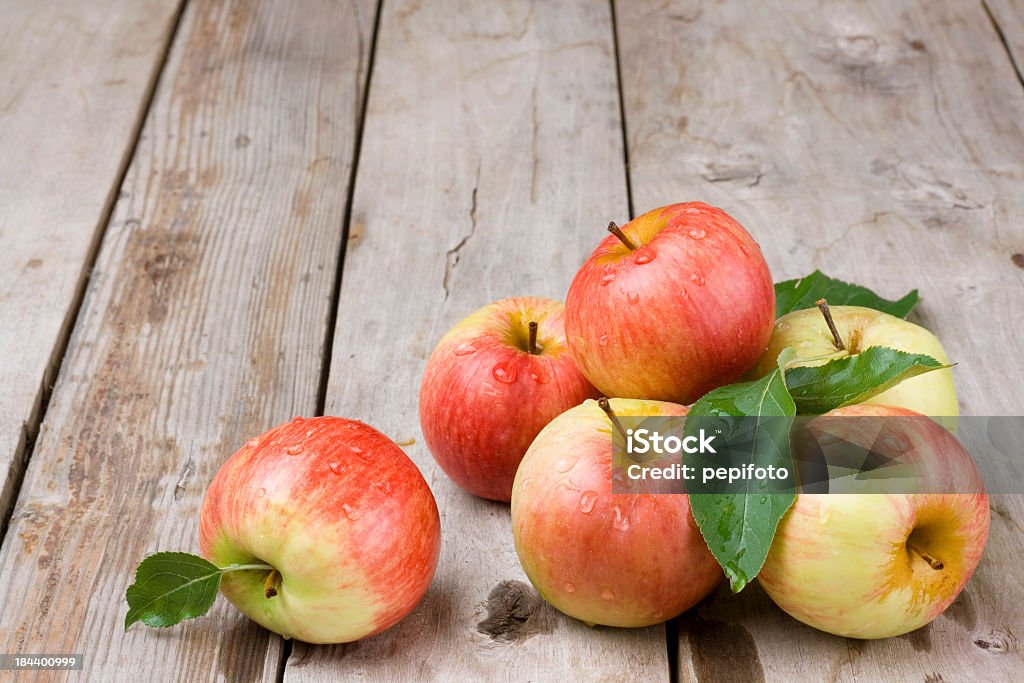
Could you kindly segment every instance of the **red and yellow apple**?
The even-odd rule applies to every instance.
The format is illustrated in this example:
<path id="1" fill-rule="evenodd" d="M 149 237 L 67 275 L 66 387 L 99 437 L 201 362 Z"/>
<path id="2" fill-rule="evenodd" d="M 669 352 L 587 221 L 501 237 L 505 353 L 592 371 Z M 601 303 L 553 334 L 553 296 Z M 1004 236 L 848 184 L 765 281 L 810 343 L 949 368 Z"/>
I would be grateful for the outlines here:
<path id="1" fill-rule="evenodd" d="M 520 461 L 538 432 L 557 415 L 598 394 L 578 369 L 565 340 L 563 303 L 549 299 L 523 297 L 503 299 L 477 310 L 455 325 L 438 343 L 427 364 L 420 392 L 419 411 L 422 430 L 430 451 L 446 474 L 459 486 L 480 497 L 509 502 L 513 481 Z M 531 322 L 536 324 L 531 338 Z"/>
<path id="2" fill-rule="evenodd" d="M 641 215 L 618 230 L 619 237 L 608 235 L 582 265 L 571 284 L 566 301 L 566 330 L 570 346 L 584 375 L 607 396 L 655 399 L 688 404 L 714 388 L 735 381 L 754 364 L 766 349 L 774 320 L 775 303 L 773 281 L 758 245 L 742 226 L 723 211 L 698 201 L 666 206 Z"/>
<path id="3" fill-rule="evenodd" d="M 845 637 L 870 639 L 901 635 L 925 625 L 942 613 L 957 597 L 976 568 L 985 547 L 990 522 L 988 498 L 974 462 L 956 438 L 933 420 L 901 408 L 873 405 L 858 405 L 837 409 L 816 420 L 829 421 L 822 430 L 849 443 L 872 448 L 893 462 L 913 467 L 914 479 L 868 479 L 848 482 L 853 489 L 876 490 L 902 486 L 903 492 L 801 494 L 782 520 L 758 580 L 774 602 L 791 616 L 817 629 Z"/>
<path id="4" fill-rule="evenodd" d="M 390 628 L 416 606 L 428 588 L 436 567 L 440 546 L 440 521 L 434 497 L 416 466 L 393 441 L 366 424 L 335 417 L 298 418 L 251 440 L 223 464 L 206 493 L 200 516 L 200 543 L 202 554 L 216 565 L 265 564 L 273 569 L 225 572 L 220 589 L 230 602 L 254 621 L 283 636 L 313 643 L 347 643 Z"/>
<path id="5" fill-rule="evenodd" d="M 625 627 L 641 627 L 668 620 L 696 604 L 722 580 L 722 573 L 693 520 L 686 494 L 612 493 L 613 461 L 612 422 L 596 401 L 589 400 L 557 417 L 539 434 L 522 461 L 513 488 L 511 511 L 515 546 L 525 572 L 542 597 L 559 610 L 586 623 Z M 684 415 L 687 408 L 670 403 L 612 398 L 609 405 L 617 416 Z"/>
<path id="6" fill-rule="evenodd" d="M 764 376 L 776 368 L 779 354 L 787 347 L 796 351 L 791 367 L 823 364 L 833 359 L 859 353 L 873 346 L 883 346 L 911 353 L 925 354 L 934 358 L 944 365 L 951 363 L 937 337 L 926 329 L 903 319 L 868 308 L 853 306 L 831 306 L 830 314 L 846 350 L 838 350 L 831 332 L 821 311 L 816 308 L 797 310 L 783 316 L 776 321 L 768 349 L 751 373 L 758 377 Z M 939 419 L 948 428 L 955 427 L 958 410 L 957 396 L 951 368 L 943 368 L 910 378 L 868 399 L 865 403 L 903 407 Z"/>

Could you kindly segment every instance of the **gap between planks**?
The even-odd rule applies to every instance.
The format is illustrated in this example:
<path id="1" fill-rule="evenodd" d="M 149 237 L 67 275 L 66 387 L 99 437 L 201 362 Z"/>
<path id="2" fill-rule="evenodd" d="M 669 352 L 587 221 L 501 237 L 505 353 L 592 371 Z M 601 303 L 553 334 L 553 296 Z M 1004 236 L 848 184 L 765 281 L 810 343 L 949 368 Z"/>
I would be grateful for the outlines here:
<path id="1" fill-rule="evenodd" d="M 104 201 L 100 217 L 85 256 L 74 292 L 41 382 L 37 404 L 33 407 L 28 421 L 22 425 L 22 437 L 13 454 L 10 478 L 10 495 L 0 495 L 4 503 L 0 511 L 0 545 L 5 540 L 9 525 L 39 434 L 39 430 L 46 416 L 56 379 L 59 373 L 81 310 L 93 271 L 116 204 L 117 198 L 137 149 L 143 128 L 182 18 L 188 0 L 179 0 L 140 102 L 124 153 L 120 162 L 113 182 Z"/>

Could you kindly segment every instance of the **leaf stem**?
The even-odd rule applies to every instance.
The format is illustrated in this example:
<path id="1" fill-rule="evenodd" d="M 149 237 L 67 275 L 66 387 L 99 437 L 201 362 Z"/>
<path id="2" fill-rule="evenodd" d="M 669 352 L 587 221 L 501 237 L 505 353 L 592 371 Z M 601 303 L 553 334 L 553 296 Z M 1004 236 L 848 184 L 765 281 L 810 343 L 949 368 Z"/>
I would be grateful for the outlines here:
<path id="1" fill-rule="evenodd" d="M 528 324 L 529 330 L 528 352 L 532 355 L 538 355 L 539 351 L 537 344 L 538 323 L 534 321 L 530 321 Z"/>
<path id="2" fill-rule="evenodd" d="M 625 235 L 615 222 L 610 222 L 607 229 L 611 233 L 617 237 L 630 251 L 634 251 L 637 247 L 637 245 Z"/>
<path id="3" fill-rule="evenodd" d="M 268 564 L 262 563 L 253 563 L 251 564 L 231 564 L 220 568 L 221 573 L 225 573 L 235 571 L 247 571 L 251 570 L 270 571 L 275 571 L 274 567 Z"/>
<path id="4" fill-rule="evenodd" d="M 846 348 L 834 322 L 826 299 L 822 298 L 815 303 L 821 312 L 833 337 L 835 347 L 839 350 L 845 350 Z"/>

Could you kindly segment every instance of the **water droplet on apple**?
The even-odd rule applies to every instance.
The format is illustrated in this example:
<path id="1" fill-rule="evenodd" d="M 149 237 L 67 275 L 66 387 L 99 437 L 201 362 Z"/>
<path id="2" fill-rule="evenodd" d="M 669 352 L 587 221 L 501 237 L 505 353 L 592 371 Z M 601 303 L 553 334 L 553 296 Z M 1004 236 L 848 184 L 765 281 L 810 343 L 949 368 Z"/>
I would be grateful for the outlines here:
<path id="1" fill-rule="evenodd" d="M 575 592 L 576 588 L 574 584 L 570 582 L 565 582 L 564 587 L 565 591 L 569 593 L 571 593 Z"/>
<path id="2" fill-rule="evenodd" d="M 563 457 L 556 461 L 555 466 L 556 471 L 560 473 L 565 473 L 574 467 L 577 461 L 576 459 L 568 457 Z"/>
<path id="3" fill-rule="evenodd" d="M 613 528 L 623 531 L 627 531 L 629 528 L 629 520 L 627 515 L 616 505 L 614 508 L 614 513 L 615 517 L 613 523 Z"/>
<path id="4" fill-rule="evenodd" d="M 601 277 L 600 282 L 601 286 L 606 286 L 615 280 L 615 273 L 606 273 Z"/>
<path id="5" fill-rule="evenodd" d="M 701 213 L 701 209 L 694 207 L 691 206 L 684 209 L 684 213 L 689 214 L 697 214 Z"/>
<path id="6" fill-rule="evenodd" d="M 684 287 L 680 292 L 680 296 L 683 300 L 684 299 L 688 298 L 688 292 Z"/>
<path id="7" fill-rule="evenodd" d="M 247 446 L 251 448 L 255 448 L 259 446 L 261 441 L 257 438 L 253 438 L 249 440 L 248 439 Z"/>
<path id="8" fill-rule="evenodd" d="M 386 480 L 382 480 L 375 483 L 375 487 L 380 491 L 385 494 L 390 494 L 392 488 L 390 482 Z"/>
<path id="9" fill-rule="evenodd" d="M 805 348 L 813 346 L 813 342 L 814 341 L 805 339 L 805 340 L 800 341 L 798 346 L 802 348 Z"/>
<path id="10" fill-rule="evenodd" d="M 515 382 L 517 377 L 517 369 L 515 365 L 507 361 L 503 361 L 495 365 L 492 371 L 493 377 L 502 383 L 511 384 Z"/>
<path id="11" fill-rule="evenodd" d="M 615 594 L 611 588 L 605 588 L 602 593 L 601 596 L 604 600 L 611 601 L 615 599 Z"/>
<path id="12" fill-rule="evenodd" d="M 787 322 L 778 322 L 775 327 L 777 331 L 782 332 L 788 331 L 790 328 L 790 324 Z"/>
<path id="13" fill-rule="evenodd" d="M 341 463 L 335 461 L 329 462 L 329 469 L 335 474 L 340 474 L 344 471 Z"/>
<path id="14" fill-rule="evenodd" d="M 627 294 L 627 299 L 628 303 L 633 304 L 638 303 L 639 299 L 639 294 L 635 291 L 629 291 Z"/>
<path id="15" fill-rule="evenodd" d="M 608 335 L 602 335 L 599 339 L 599 345 L 602 346 L 606 346 L 608 342 Z"/>
<path id="16" fill-rule="evenodd" d="M 261 498 L 265 496 L 266 494 L 266 489 L 264 488 L 259 488 L 257 492 L 257 497 Z"/>
<path id="17" fill-rule="evenodd" d="M 741 244 L 741 249 L 744 254 L 745 255 L 749 255 L 751 251 L 749 247 L 745 244 Z"/>
<path id="18" fill-rule="evenodd" d="M 695 240 L 700 240 L 706 238 L 706 231 L 701 228 L 693 228 L 688 233 L 689 237 Z"/>
<path id="19" fill-rule="evenodd" d="M 654 612 L 653 615 L 654 619 L 659 620 L 663 620 L 664 618 L 664 612 L 663 612 L 659 610 L 659 611 Z"/>
<path id="20" fill-rule="evenodd" d="M 362 512 L 353 506 L 347 504 L 342 504 L 342 508 L 344 513 L 346 517 L 353 521 L 357 520 L 362 517 Z"/>
<path id="21" fill-rule="evenodd" d="M 469 355 L 475 352 L 476 348 L 472 344 L 468 343 L 462 343 L 456 348 L 454 352 L 456 356 L 464 356 Z"/>
<path id="22" fill-rule="evenodd" d="M 538 384 L 547 384 L 550 380 L 550 375 L 546 366 L 542 364 L 530 369 L 530 377 Z"/>
<path id="23" fill-rule="evenodd" d="M 818 519 L 819 523 L 823 525 L 827 524 L 830 520 L 831 516 L 831 510 L 827 508 L 820 508 L 818 515 Z"/>
<path id="24" fill-rule="evenodd" d="M 585 514 L 590 513 L 593 509 L 597 500 L 598 496 L 594 491 L 589 491 L 589 490 L 582 493 L 579 501 L 579 510 Z"/>
<path id="25" fill-rule="evenodd" d="M 300 444 L 298 444 L 287 447 L 286 452 L 289 455 L 293 456 L 301 454 L 304 450 L 304 446 Z"/>
<path id="26" fill-rule="evenodd" d="M 704 277 L 698 273 L 694 273 L 690 275 L 691 282 L 698 286 L 704 286 L 706 281 Z"/>
<path id="27" fill-rule="evenodd" d="M 656 258 L 656 252 L 652 249 L 649 248 L 644 251 L 635 257 L 635 263 L 639 265 L 643 265 L 651 262 Z"/>
<path id="28" fill-rule="evenodd" d="M 300 416 L 295 416 L 292 421 L 292 424 L 299 424 L 305 421 L 305 418 L 304 418 Z"/>
<path id="29" fill-rule="evenodd" d="M 350 450 L 353 454 L 357 455 L 361 455 L 364 451 L 362 449 L 356 446 L 350 446 Z"/>

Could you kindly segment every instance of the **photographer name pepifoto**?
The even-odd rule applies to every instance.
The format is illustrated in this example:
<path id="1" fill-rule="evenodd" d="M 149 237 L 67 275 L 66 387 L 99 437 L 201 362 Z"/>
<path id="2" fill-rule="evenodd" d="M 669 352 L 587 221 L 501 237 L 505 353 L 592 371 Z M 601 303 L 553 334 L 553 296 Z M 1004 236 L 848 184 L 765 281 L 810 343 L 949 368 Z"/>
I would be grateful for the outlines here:
<path id="1" fill-rule="evenodd" d="M 783 467 L 769 466 L 758 466 L 752 463 L 736 467 L 701 467 L 698 475 L 698 467 L 675 462 L 668 465 L 644 465 L 637 463 L 627 466 L 626 471 L 627 476 L 634 481 L 659 480 L 678 481 L 695 481 L 699 479 L 704 485 L 713 482 L 726 482 L 730 484 L 745 481 L 787 481 L 789 477 L 789 470 Z"/>

